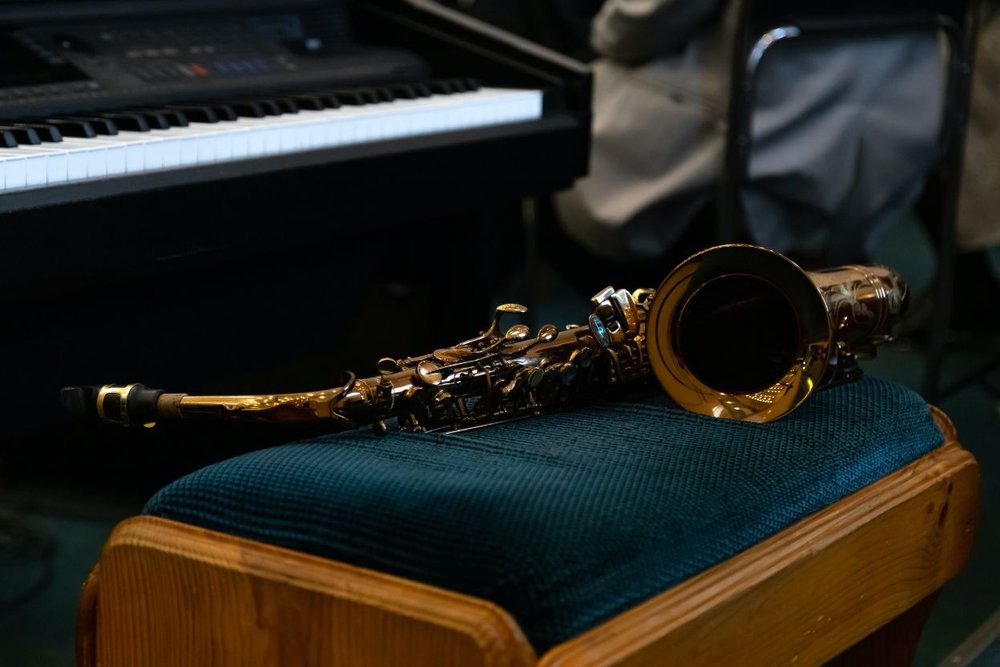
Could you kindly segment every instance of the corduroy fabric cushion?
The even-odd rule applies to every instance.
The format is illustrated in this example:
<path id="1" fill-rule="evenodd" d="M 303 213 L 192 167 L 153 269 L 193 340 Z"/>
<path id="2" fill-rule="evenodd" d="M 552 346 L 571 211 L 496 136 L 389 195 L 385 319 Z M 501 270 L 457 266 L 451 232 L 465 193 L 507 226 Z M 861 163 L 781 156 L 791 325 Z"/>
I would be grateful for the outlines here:
<path id="1" fill-rule="evenodd" d="M 147 503 L 148 513 L 340 560 L 492 600 L 512 614 L 539 653 L 735 554 L 936 448 L 943 438 L 923 400 L 910 390 L 868 377 L 857 383 L 820 392 L 784 420 L 764 425 L 719 421 L 683 412 L 656 392 L 456 435 L 396 434 L 379 437 L 364 429 L 250 453 L 204 468 L 164 488 Z"/>

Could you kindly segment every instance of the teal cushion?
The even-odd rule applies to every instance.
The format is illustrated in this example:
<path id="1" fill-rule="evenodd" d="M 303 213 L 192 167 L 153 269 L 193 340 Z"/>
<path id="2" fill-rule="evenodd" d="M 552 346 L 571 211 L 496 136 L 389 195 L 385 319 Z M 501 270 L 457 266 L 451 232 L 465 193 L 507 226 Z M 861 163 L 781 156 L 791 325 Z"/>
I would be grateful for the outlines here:
<path id="1" fill-rule="evenodd" d="M 146 506 L 147 513 L 324 556 L 492 600 L 512 614 L 540 653 L 758 542 L 936 448 L 943 438 L 922 398 L 901 386 L 869 378 L 819 393 L 782 421 L 763 425 L 714 420 L 681 411 L 657 391 L 456 435 L 395 433 L 381 438 L 364 429 L 246 454 L 202 469 L 162 489 Z"/>

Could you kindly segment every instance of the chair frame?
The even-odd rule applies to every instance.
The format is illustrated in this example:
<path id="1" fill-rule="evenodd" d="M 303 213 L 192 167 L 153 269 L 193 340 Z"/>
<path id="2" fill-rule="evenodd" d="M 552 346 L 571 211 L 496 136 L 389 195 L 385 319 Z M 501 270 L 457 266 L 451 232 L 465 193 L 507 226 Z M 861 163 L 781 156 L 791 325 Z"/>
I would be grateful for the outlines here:
<path id="1" fill-rule="evenodd" d="M 733 52 L 725 160 L 720 183 L 716 237 L 721 241 L 748 240 L 749 233 L 740 194 L 748 179 L 752 141 L 752 124 L 757 75 L 762 59 L 778 45 L 793 39 L 841 41 L 919 30 L 939 30 L 949 42 L 948 73 L 944 112 L 939 140 L 940 158 L 924 192 L 921 208 L 936 221 L 930 228 L 937 252 L 938 267 L 933 299 L 935 313 L 928 330 L 927 359 L 921 388 L 926 401 L 937 400 L 953 294 L 956 257 L 956 216 L 963 164 L 964 144 L 971 100 L 971 84 L 978 12 L 976 0 L 895 0 L 891 2 L 855 4 L 825 0 L 800 4 L 786 0 L 742 0 Z"/>

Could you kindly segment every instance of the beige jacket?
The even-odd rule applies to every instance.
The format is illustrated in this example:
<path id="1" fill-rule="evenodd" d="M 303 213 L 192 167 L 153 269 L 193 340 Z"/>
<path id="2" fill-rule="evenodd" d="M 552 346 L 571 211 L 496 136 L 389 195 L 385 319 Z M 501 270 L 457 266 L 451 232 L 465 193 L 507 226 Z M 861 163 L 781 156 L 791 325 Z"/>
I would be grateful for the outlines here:
<path id="1" fill-rule="evenodd" d="M 851 45 L 825 46 L 786 42 L 764 57 L 759 76 L 751 167 L 751 187 L 744 197 L 754 240 L 780 251 L 824 247 L 831 261 L 861 260 L 917 199 L 926 173 L 936 158 L 943 75 L 937 41 L 933 34 L 857 41 Z M 711 197 L 723 163 L 731 45 L 735 26 L 735 7 L 697 0 L 608 0 L 592 25 L 592 43 L 603 56 L 595 63 L 594 134 L 590 174 L 556 199 L 564 229 L 596 254 L 617 259 L 654 258 L 669 250 L 699 208 Z"/>
<path id="2" fill-rule="evenodd" d="M 995 4 L 985 4 L 980 26 L 973 81 L 972 104 L 965 150 L 965 161 L 958 215 L 958 245 L 961 250 L 972 251 L 1000 246 L 1000 11 Z"/>

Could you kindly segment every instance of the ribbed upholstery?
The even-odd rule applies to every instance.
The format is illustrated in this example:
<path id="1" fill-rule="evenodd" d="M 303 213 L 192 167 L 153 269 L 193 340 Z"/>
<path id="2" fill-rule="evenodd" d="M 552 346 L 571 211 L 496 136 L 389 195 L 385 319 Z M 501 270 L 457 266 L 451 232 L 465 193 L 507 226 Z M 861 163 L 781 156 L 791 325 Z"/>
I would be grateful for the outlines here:
<path id="1" fill-rule="evenodd" d="M 921 397 L 903 387 L 871 378 L 819 393 L 786 419 L 765 425 L 718 421 L 680 411 L 657 392 L 456 435 L 394 434 L 381 438 L 365 429 L 254 452 L 207 467 L 166 487 L 148 502 L 146 512 L 395 574 L 495 601 L 516 618 L 539 653 L 729 557 L 939 446 L 943 439 Z"/>

